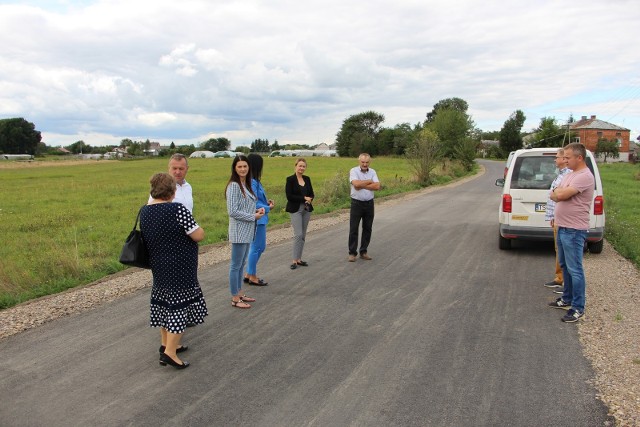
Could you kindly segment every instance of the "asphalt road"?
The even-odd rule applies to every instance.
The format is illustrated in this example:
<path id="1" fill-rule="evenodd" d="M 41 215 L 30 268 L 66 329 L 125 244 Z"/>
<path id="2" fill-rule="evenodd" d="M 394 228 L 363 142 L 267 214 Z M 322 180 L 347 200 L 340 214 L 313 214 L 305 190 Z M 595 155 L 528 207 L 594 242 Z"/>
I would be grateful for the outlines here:
<path id="1" fill-rule="evenodd" d="M 230 307 L 226 262 L 201 270 L 200 277 L 210 313 L 204 325 L 188 329 L 183 340 L 191 349 L 182 356 L 193 365 L 184 371 L 158 366 L 158 330 L 148 328 L 148 289 L 82 314 L 64 318 L 0 342 L 0 424 L 4 426 L 147 426 L 170 425 L 199 426 L 565 426 L 601 426 L 607 418 L 605 406 L 595 398 L 595 390 L 588 382 L 594 374 L 581 352 L 576 325 L 561 323 L 563 312 L 545 306 L 555 295 L 541 285 L 551 277 L 554 262 L 552 245 L 517 246 L 511 252 L 497 249 L 497 209 L 500 191 L 492 182 L 502 175 L 502 162 L 483 162 L 488 173 L 462 185 L 442 189 L 377 210 L 369 261 L 347 262 L 347 223 L 308 235 L 304 256 L 311 266 L 290 271 L 291 242 L 268 247 L 259 266 L 260 275 L 272 283 L 268 287 L 248 289 L 258 300 L 249 311 Z"/>

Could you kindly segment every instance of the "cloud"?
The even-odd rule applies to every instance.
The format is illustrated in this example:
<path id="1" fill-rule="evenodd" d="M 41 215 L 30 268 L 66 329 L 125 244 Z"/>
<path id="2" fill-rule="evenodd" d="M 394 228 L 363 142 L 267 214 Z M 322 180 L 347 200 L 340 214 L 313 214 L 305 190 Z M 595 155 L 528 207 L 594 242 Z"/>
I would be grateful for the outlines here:
<path id="1" fill-rule="evenodd" d="M 116 0 L 68 1 L 26 1 L 0 4 L 0 117 L 26 117 L 46 138 L 66 145 L 80 139 L 95 146 L 126 138 L 198 143 L 212 136 L 227 136 L 234 145 L 246 145 L 256 138 L 303 143 L 331 142 L 346 117 L 371 109 L 386 115 L 386 126 L 421 121 L 438 100 L 454 96 L 466 99 L 476 124 L 484 130 L 498 130 L 513 111 L 520 108 L 527 116 L 526 129 L 537 126 L 541 117 L 554 116 L 563 121 L 569 116 L 594 115 L 640 132 L 640 83 L 636 76 L 639 63 L 633 42 L 640 11 L 632 2 L 587 0 L 578 4 L 570 1 L 514 2 L 455 0 L 444 2 L 418 0 L 324 1 L 297 2 L 290 0 L 209 2 L 202 0 Z"/>

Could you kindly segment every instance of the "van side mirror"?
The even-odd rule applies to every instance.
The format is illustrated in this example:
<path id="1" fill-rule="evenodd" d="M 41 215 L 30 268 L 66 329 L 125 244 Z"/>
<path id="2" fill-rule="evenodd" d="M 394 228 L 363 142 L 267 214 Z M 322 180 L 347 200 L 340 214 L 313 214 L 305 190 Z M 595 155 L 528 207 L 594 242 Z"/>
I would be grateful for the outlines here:
<path id="1" fill-rule="evenodd" d="M 504 187 L 505 181 L 505 179 L 504 178 L 503 178 L 496 179 L 495 184 L 495 185 L 500 187 Z"/>

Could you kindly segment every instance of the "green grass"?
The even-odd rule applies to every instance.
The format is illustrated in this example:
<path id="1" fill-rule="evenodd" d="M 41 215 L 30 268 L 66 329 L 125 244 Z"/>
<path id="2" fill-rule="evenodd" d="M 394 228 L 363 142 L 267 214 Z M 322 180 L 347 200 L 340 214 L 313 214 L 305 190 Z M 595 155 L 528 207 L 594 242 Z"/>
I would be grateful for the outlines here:
<path id="1" fill-rule="evenodd" d="M 640 166 L 627 163 L 601 164 L 599 167 L 604 190 L 606 220 L 605 237 L 621 255 L 633 262 L 636 266 L 640 267 Z"/>
<path id="2" fill-rule="evenodd" d="M 167 170 L 168 158 L 125 161 L 87 161 L 80 164 L 56 162 L 34 167 L 22 167 L 18 164 L 3 164 L 0 168 L 2 195 L 0 199 L 0 309 L 31 299 L 87 283 L 124 269 L 118 261 L 120 249 L 133 224 L 137 211 L 147 200 L 149 189 L 148 180 L 153 173 Z M 231 159 L 190 159 L 188 179 L 194 190 L 194 216 L 206 233 L 205 245 L 226 240 L 228 223 L 224 191 L 231 169 Z M 314 215 L 349 207 L 348 170 L 358 164 L 354 158 L 315 158 L 308 158 L 307 174 L 311 177 L 316 195 Z M 294 158 L 265 158 L 263 184 L 269 197 L 275 200 L 276 207 L 270 214 L 270 225 L 289 223 L 289 216 L 284 210 L 286 200 L 284 192 L 285 178 L 294 172 Z M 384 185 L 377 197 L 419 189 L 412 179 L 413 174 L 405 160 L 400 158 L 376 158 L 372 163 Z M 446 172 L 438 171 L 440 183 L 466 174 L 460 167 L 449 165 Z"/>

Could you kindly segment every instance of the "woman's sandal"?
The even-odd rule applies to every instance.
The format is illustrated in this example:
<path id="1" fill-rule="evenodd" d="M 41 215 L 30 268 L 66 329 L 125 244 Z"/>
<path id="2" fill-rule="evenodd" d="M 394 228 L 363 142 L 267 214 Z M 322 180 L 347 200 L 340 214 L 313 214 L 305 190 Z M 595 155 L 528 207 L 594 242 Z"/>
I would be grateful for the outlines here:
<path id="1" fill-rule="evenodd" d="M 251 308 L 251 305 L 248 304 L 240 299 L 241 300 L 237 301 L 232 300 L 232 306 L 241 309 L 247 309 Z"/>
<path id="2" fill-rule="evenodd" d="M 241 302 L 255 302 L 256 300 L 255 298 L 249 297 L 245 295 L 240 296 L 240 298 Z"/>

